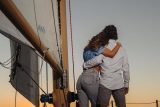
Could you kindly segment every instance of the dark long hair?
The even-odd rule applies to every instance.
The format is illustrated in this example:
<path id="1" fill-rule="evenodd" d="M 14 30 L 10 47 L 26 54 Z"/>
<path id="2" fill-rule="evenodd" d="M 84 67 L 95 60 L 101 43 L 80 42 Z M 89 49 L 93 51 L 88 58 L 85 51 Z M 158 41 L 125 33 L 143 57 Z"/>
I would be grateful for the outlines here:
<path id="1" fill-rule="evenodd" d="M 118 39 L 117 30 L 115 26 L 113 25 L 109 25 L 105 27 L 102 31 L 103 32 L 101 32 L 95 36 L 92 37 L 88 44 L 84 49 L 85 50 L 89 49 L 94 51 L 102 46 L 106 46 L 104 45 L 108 44 L 110 38 L 111 39 L 117 40 Z"/>
<path id="2" fill-rule="evenodd" d="M 104 33 L 105 32 L 101 32 L 95 36 L 92 37 L 88 44 L 84 49 L 87 50 L 85 49 L 90 49 L 94 51 L 95 50 L 99 48 L 101 47 L 99 46 L 103 46 L 107 44 L 109 40 L 108 37 L 107 39 Z"/>
<path id="3" fill-rule="evenodd" d="M 105 27 L 103 31 L 107 38 L 117 40 L 118 38 L 117 30 L 115 26 L 113 25 L 109 25 Z"/>

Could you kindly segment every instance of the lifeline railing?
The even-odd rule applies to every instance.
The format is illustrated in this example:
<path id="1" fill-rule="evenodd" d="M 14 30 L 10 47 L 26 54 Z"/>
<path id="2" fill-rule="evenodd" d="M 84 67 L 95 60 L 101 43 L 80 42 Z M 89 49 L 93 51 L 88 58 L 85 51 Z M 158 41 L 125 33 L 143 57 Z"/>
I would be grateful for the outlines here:
<path id="1" fill-rule="evenodd" d="M 145 103 L 126 103 L 126 105 L 146 105 L 155 104 L 155 107 L 159 107 L 159 103 L 160 101 L 156 100 L 155 102 Z M 115 102 L 112 100 L 110 104 L 112 105 L 109 107 L 117 107 L 113 105 L 115 105 Z"/>

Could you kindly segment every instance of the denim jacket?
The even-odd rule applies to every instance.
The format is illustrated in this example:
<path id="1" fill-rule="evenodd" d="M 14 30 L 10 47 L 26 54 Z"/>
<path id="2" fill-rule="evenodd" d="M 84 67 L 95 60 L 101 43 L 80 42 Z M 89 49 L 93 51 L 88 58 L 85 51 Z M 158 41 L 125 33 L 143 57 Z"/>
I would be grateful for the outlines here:
<path id="1" fill-rule="evenodd" d="M 83 56 L 84 62 L 85 62 L 95 57 L 96 56 L 100 55 L 103 51 L 104 47 L 105 46 L 101 46 L 101 47 L 95 50 L 92 50 L 88 48 L 84 49 Z"/>

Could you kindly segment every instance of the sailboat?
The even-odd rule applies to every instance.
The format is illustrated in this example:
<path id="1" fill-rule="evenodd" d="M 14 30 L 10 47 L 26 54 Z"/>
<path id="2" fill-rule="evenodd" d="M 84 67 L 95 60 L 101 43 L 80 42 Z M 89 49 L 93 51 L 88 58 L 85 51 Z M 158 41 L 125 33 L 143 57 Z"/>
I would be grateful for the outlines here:
<path id="1" fill-rule="evenodd" d="M 75 100 L 75 94 L 69 92 L 68 84 L 68 60 L 67 39 L 66 16 L 66 0 L 0 0 L 0 33 L 14 42 L 11 42 L 11 53 L 14 57 L 12 61 L 12 66 L 10 78 L 10 81 L 13 87 L 19 92 L 34 105 L 37 107 L 39 107 L 39 101 L 45 104 L 47 102 L 52 104 L 56 107 L 69 107 L 71 102 Z M 38 73 L 38 64 L 37 66 L 38 60 L 38 55 L 45 61 L 49 64 L 52 69 L 53 73 L 53 92 L 49 93 L 42 90 L 44 92 L 39 99 L 39 90 Z M 30 79 L 26 79 L 27 76 Z M 28 86 L 29 83 L 29 88 Z"/>

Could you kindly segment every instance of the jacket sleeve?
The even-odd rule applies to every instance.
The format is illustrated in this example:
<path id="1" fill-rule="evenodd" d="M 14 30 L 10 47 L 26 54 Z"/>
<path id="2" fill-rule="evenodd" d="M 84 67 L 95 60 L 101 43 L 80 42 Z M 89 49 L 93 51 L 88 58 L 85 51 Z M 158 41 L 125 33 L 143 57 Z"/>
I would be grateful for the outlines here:
<path id="1" fill-rule="evenodd" d="M 88 60 L 88 61 L 83 63 L 83 68 L 87 69 L 93 67 L 102 63 L 103 61 L 104 56 L 101 54 L 95 57 L 90 60 Z"/>

